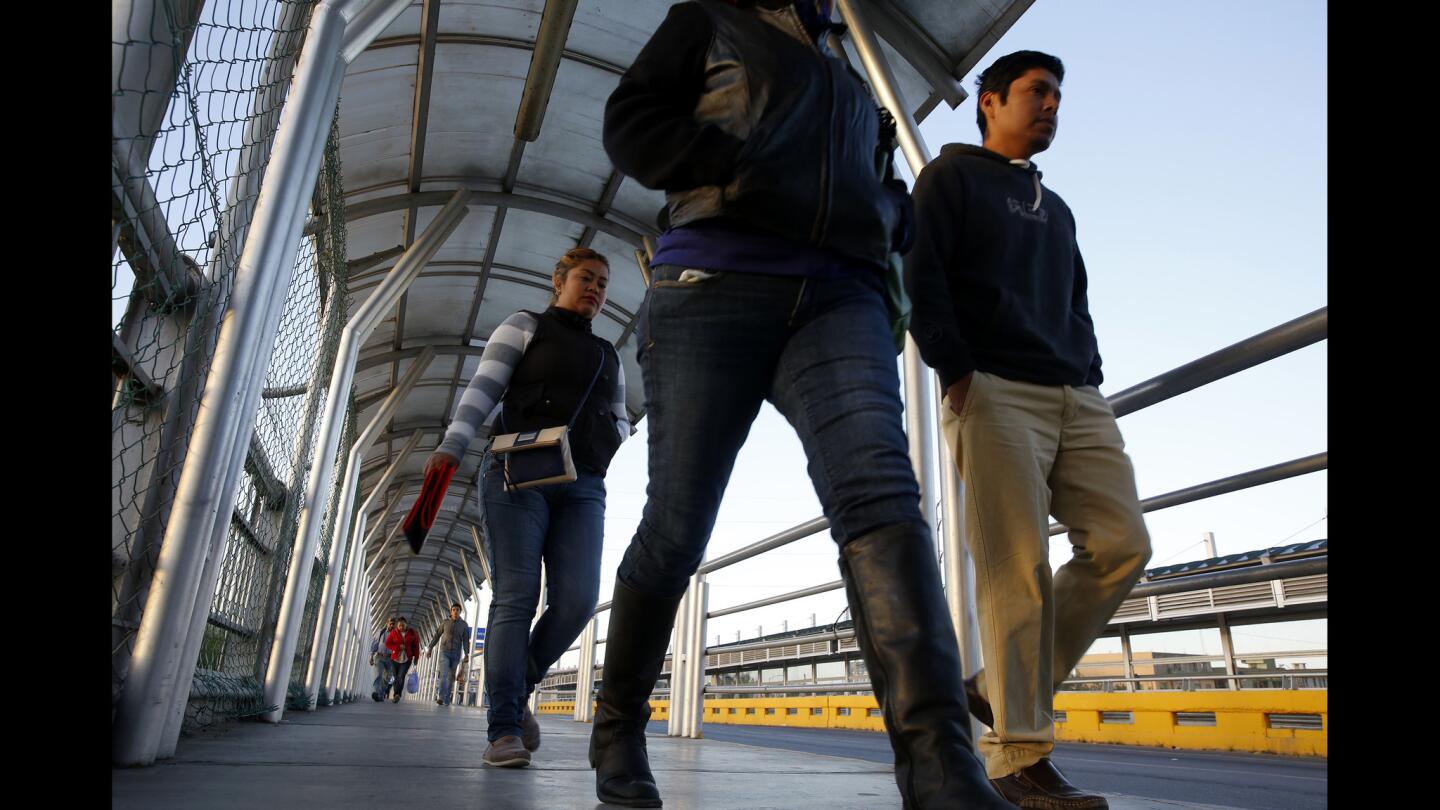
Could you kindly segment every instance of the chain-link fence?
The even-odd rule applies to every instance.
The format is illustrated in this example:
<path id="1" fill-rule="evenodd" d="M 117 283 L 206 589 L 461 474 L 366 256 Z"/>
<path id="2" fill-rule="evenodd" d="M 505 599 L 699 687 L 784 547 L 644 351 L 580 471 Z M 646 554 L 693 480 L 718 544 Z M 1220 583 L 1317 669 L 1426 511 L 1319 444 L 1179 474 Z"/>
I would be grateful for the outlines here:
<path id="1" fill-rule="evenodd" d="M 122 692 L 138 628 L 234 275 L 311 10 L 312 0 L 122 0 L 115 5 L 112 167 L 112 363 L 114 374 L 112 438 L 112 702 Z M 211 607 L 186 716 L 187 727 L 260 711 L 260 683 L 265 672 L 339 335 L 348 315 L 343 211 L 336 128 L 333 124 L 311 209 L 322 225 L 301 243 L 264 385 L 214 590 L 198 597 Z M 335 474 L 310 590 L 291 680 L 303 680 L 344 469 Z M 343 465 L 355 435 L 353 401 L 337 458 L 322 462 Z"/>

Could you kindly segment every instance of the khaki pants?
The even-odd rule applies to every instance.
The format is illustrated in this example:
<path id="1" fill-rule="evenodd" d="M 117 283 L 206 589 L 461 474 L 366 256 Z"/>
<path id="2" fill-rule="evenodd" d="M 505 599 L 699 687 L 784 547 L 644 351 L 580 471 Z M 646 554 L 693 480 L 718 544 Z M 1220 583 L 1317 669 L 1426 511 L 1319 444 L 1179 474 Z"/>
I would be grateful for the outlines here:
<path id="1" fill-rule="evenodd" d="M 1150 555 L 1149 537 L 1140 511 L 1133 470 L 1110 406 L 1095 387 L 1047 386 L 1014 381 L 976 371 L 959 416 L 942 406 L 942 430 L 965 482 L 966 539 L 976 567 L 978 617 L 984 666 L 977 683 L 993 707 L 995 726 L 978 741 L 991 779 L 1009 775 L 1049 755 L 1054 743 L 1053 696 L 1139 578 Z M 1068 525 L 1073 557 L 1052 575 L 1049 559 L 1049 515 Z"/>

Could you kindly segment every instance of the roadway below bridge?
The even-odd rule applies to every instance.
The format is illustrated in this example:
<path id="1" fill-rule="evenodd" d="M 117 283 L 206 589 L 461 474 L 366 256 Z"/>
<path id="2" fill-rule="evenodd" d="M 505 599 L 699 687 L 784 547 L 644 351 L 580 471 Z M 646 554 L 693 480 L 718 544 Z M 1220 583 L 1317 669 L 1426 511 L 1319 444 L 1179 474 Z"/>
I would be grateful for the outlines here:
<path id="1" fill-rule="evenodd" d="M 1328 759 L 1241 753 L 1185 751 L 1135 746 L 1058 743 L 1052 758 L 1073 784 L 1112 796 L 1135 797 L 1195 807 L 1190 802 L 1247 810 L 1311 810 L 1328 806 Z M 892 764 L 894 757 L 885 735 L 876 732 L 715 724 L 704 724 L 703 735 L 708 740 Z M 653 735 L 665 735 L 666 722 L 651 722 L 648 731 Z"/>

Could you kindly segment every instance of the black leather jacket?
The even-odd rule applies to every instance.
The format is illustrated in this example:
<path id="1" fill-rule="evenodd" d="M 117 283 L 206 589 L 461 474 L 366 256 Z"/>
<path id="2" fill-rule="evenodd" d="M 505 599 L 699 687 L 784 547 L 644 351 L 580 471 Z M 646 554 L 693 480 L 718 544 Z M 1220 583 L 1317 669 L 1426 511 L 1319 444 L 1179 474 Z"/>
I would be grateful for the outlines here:
<path id="1" fill-rule="evenodd" d="M 843 62 L 810 38 L 790 4 L 775 10 L 736 7 L 716 0 L 696 0 L 675 5 L 606 103 L 604 145 L 615 166 L 648 187 L 666 190 L 668 219 L 672 227 L 714 216 L 739 220 L 791 239 L 829 249 L 884 269 L 895 245 L 909 201 L 905 194 L 881 183 L 875 159 L 879 125 L 876 107 L 861 79 Z"/>

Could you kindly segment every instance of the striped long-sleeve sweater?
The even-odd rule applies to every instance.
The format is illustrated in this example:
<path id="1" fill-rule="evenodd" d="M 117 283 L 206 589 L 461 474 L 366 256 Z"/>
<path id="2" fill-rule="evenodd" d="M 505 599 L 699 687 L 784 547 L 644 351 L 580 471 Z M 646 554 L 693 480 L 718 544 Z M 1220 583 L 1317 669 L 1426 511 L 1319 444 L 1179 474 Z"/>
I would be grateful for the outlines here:
<path id="1" fill-rule="evenodd" d="M 487 343 L 476 371 L 457 405 L 444 438 L 436 450 L 461 459 L 481 427 L 492 424 L 514 371 L 536 333 L 537 319 L 529 313 L 522 311 L 511 315 L 495 329 Z M 611 404 L 611 411 L 615 418 L 615 427 L 622 442 L 632 434 L 627 409 L 623 363 L 618 365 L 618 378 Z"/>

